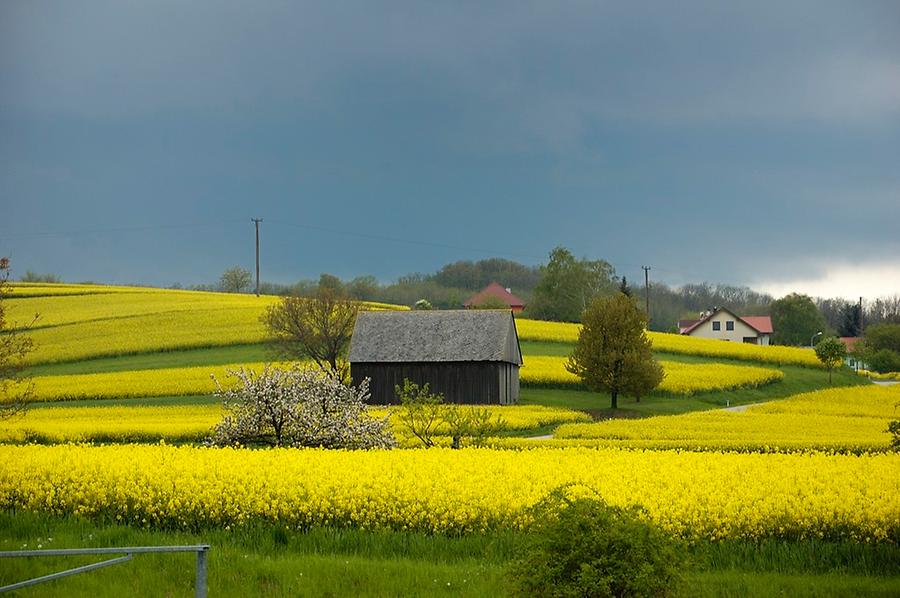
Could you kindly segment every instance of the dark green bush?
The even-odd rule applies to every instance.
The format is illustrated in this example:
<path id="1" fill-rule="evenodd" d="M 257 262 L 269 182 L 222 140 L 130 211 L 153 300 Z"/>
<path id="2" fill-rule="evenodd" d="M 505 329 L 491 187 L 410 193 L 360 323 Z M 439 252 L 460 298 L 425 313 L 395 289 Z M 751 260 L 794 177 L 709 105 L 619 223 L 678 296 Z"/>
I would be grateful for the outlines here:
<path id="1" fill-rule="evenodd" d="M 882 349 L 872 353 L 866 357 L 865 361 L 871 370 L 880 373 L 895 372 L 900 371 L 900 353 L 895 352 L 887 349 Z"/>
<path id="2" fill-rule="evenodd" d="M 674 595 L 679 582 L 681 569 L 686 565 L 683 550 L 657 527 L 640 519 L 638 510 L 612 507 L 598 500 L 561 498 L 557 503 L 563 506 L 557 513 L 549 512 L 541 514 L 539 522 L 526 541 L 520 558 L 513 563 L 511 573 L 514 596 L 578 597 L 662 597 Z"/>
<path id="3" fill-rule="evenodd" d="M 900 420 L 894 420 L 890 422 L 887 430 L 892 436 L 890 445 L 893 450 L 900 452 Z"/>

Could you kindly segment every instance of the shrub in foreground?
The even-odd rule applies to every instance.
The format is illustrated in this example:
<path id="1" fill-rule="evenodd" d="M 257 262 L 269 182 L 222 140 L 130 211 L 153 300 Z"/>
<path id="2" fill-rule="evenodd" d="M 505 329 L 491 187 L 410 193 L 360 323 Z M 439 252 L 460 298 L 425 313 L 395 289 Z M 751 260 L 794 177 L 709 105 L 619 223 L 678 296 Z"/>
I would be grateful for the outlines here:
<path id="1" fill-rule="evenodd" d="M 680 569 L 685 561 L 675 542 L 655 526 L 639 519 L 637 510 L 609 506 L 598 500 L 583 498 L 571 500 L 557 494 L 549 507 L 545 506 L 535 529 L 529 536 L 521 556 L 511 567 L 514 596 L 586 597 L 663 597 L 673 595 L 680 580 Z"/>

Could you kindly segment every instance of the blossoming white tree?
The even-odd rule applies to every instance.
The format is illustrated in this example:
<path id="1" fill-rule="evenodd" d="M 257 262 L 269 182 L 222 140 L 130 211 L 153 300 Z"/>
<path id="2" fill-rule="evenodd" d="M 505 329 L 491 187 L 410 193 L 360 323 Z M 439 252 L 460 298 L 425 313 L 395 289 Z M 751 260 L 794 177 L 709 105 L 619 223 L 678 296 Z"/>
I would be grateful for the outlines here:
<path id="1" fill-rule="evenodd" d="M 238 378 L 238 385 L 224 388 L 214 377 L 218 390 L 215 394 L 223 399 L 226 415 L 207 440 L 207 444 L 219 446 L 250 445 L 363 449 L 390 448 L 396 446 L 396 441 L 388 426 L 388 418 L 375 418 L 368 414 L 366 405 L 369 395 L 367 379 L 357 387 L 344 385 L 337 377 L 311 369 L 297 367 L 283 369 L 267 365 L 260 373 L 242 369 L 228 372 L 229 377 Z"/>

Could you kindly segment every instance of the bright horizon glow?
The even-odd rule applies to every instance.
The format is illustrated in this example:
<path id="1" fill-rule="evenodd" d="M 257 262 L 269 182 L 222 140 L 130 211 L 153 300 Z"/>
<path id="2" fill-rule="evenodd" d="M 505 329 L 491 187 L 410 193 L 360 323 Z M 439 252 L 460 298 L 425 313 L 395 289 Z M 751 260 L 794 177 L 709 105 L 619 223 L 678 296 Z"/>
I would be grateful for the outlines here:
<path id="1" fill-rule="evenodd" d="M 842 264 L 831 267 L 823 277 L 790 281 L 761 281 L 750 286 L 756 290 L 767 293 L 779 298 L 791 293 L 800 293 L 823 298 L 841 297 L 854 302 L 863 296 L 864 300 L 900 294 L 900 264 L 894 263 L 857 265 Z"/>

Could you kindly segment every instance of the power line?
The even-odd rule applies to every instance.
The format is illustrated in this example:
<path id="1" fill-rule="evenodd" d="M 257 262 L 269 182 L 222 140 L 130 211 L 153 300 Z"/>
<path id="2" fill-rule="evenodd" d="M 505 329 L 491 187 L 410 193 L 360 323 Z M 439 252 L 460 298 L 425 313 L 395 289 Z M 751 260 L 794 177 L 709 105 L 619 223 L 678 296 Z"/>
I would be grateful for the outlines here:
<path id="1" fill-rule="evenodd" d="M 0 240 L 13 240 L 43 237 L 70 237 L 95 234 L 109 234 L 163 230 L 186 229 L 212 227 L 242 222 L 246 222 L 242 219 L 238 220 L 231 220 L 177 224 L 169 224 L 138 226 L 118 227 L 61 231 L 45 231 L 29 233 L 19 233 L 7 234 L 0 232 Z"/>
<path id="2" fill-rule="evenodd" d="M 491 254 L 540 260 L 544 257 L 527 254 L 466 246 L 441 243 L 401 237 L 392 237 L 330 228 L 313 225 L 286 223 L 288 222 L 276 222 L 275 224 L 291 227 L 359 238 L 405 244 L 434 247 Z"/>
<path id="3" fill-rule="evenodd" d="M 462 251 L 543 261 L 546 257 L 519 252 L 499 251 L 493 249 L 424 240 L 398 236 L 387 236 L 308 224 L 298 224 L 287 222 L 270 221 L 271 224 L 377 241 L 419 246 L 432 247 Z M 45 237 L 73 237 L 85 235 L 159 231 L 160 230 L 185 230 L 214 227 L 245 222 L 243 219 L 227 219 L 229 220 L 195 222 L 191 223 L 127 226 L 61 231 L 45 231 L 26 233 L 0 234 L 0 240 L 15 240 Z M 704 279 L 703 275 L 693 272 L 656 267 L 658 271 L 696 279 Z M 638 267 L 636 263 L 620 262 L 619 267 Z M 258 230 L 258 219 L 251 218 Z M 259 278 L 259 264 L 257 263 L 257 278 Z M 259 258 L 257 248 L 257 262 Z"/>

